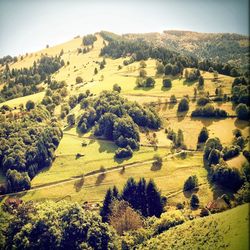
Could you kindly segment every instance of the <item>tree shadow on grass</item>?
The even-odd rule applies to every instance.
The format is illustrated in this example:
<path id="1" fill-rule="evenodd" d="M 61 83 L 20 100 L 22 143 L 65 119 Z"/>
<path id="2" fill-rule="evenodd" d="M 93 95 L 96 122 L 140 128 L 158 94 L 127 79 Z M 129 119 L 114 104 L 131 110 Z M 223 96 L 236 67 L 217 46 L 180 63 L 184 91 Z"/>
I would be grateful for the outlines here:
<path id="1" fill-rule="evenodd" d="M 134 90 L 138 90 L 149 91 L 153 89 L 155 87 L 140 87 L 136 86 L 135 85 Z"/>
<path id="2" fill-rule="evenodd" d="M 98 186 L 103 182 L 106 176 L 106 174 L 104 173 L 102 173 L 98 175 L 96 180 L 95 185 Z"/>
<path id="3" fill-rule="evenodd" d="M 180 112 L 177 111 L 177 118 L 178 122 L 182 122 L 180 121 L 184 120 L 185 116 L 187 115 L 188 111 Z"/>
<path id="4" fill-rule="evenodd" d="M 79 192 L 82 188 L 84 184 L 84 178 L 83 177 L 80 179 L 75 181 L 74 186 L 76 192 Z"/>
<path id="5" fill-rule="evenodd" d="M 169 88 L 163 86 L 162 85 L 161 90 L 165 92 L 166 91 L 172 90 L 171 89 L 171 87 L 167 87 Z"/>
<path id="6" fill-rule="evenodd" d="M 197 80 L 191 81 L 184 80 L 183 83 L 183 85 L 191 86 L 195 84 L 196 82 L 197 84 Z"/>
<path id="7" fill-rule="evenodd" d="M 116 149 L 116 148 L 113 142 L 111 141 L 105 141 L 97 140 L 98 145 L 99 143 L 99 148 L 98 150 L 100 153 L 105 152 L 110 153 L 114 153 Z"/>
<path id="8" fill-rule="evenodd" d="M 192 194 L 196 194 L 199 190 L 198 186 L 197 188 L 195 188 L 191 190 L 185 191 L 184 189 L 183 192 L 184 196 L 189 199 L 191 198 Z"/>

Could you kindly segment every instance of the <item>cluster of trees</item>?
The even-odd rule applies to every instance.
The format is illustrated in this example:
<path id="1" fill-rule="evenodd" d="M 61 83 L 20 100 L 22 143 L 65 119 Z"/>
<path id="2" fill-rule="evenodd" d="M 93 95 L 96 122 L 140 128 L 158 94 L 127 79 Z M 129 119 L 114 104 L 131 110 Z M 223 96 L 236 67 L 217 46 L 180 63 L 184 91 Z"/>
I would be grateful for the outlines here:
<path id="1" fill-rule="evenodd" d="M 134 150 L 139 147 L 139 125 L 147 128 L 156 129 L 160 128 L 161 124 L 160 118 L 152 108 L 143 107 L 135 102 L 129 102 L 127 99 L 120 97 L 118 91 L 103 91 L 100 96 L 91 100 L 80 118 L 77 127 L 83 134 L 90 128 L 95 125 L 94 132 L 96 136 L 103 136 L 108 139 L 114 141 L 118 146 L 124 150 L 118 149 L 115 156 L 119 157 L 124 155 L 131 156 L 131 149 Z"/>
<path id="2" fill-rule="evenodd" d="M 60 56 L 51 57 L 47 56 L 43 56 L 40 60 L 34 61 L 33 66 L 28 68 L 14 69 L 10 70 L 8 63 L 4 70 L 1 74 L 1 79 L 6 83 L 1 91 L 0 95 L 1 101 L 7 100 L 36 93 L 42 90 L 42 88 L 39 88 L 37 85 L 48 78 L 52 74 L 58 70 L 64 65 L 64 61 L 62 60 Z"/>
<path id="3" fill-rule="evenodd" d="M 187 180 L 185 181 L 183 189 L 185 191 L 190 191 L 198 187 L 198 179 L 196 175 L 192 175 L 194 176 L 189 176 Z"/>
<path id="4" fill-rule="evenodd" d="M 235 104 L 239 104 L 241 103 L 249 105 L 249 92 L 250 94 L 249 87 L 249 81 L 247 78 L 243 77 L 238 77 L 240 78 L 235 78 L 233 82 L 231 91 L 232 95 L 231 99 Z"/>
<path id="5" fill-rule="evenodd" d="M 90 34 L 85 36 L 84 36 L 82 40 L 83 45 L 86 46 L 93 45 L 93 44 L 97 39 L 95 35 Z"/>
<path id="6" fill-rule="evenodd" d="M 52 119 L 48 111 L 42 106 L 38 106 L 34 109 L 33 109 L 28 113 L 20 116 L 21 118 L 13 120 L 7 119 L 3 122 L 1 122 L 0 135 L 0 163 L 1 171 L 6 174 L 7 181 L 8 187 L 7 185 L 8 192 L 15 191 L 19 191 L 30 188 L 30 181 L 37 173 L 41 169 L 50 165 L 54 157 L 54 152 L 58 145 L 62 137 L 62 133 L 56 121 Z"/>
<path id="7" fill-rule="evenodd" d="M 119 193 L 116 187 L 107 190 L 100 213 L 102 218 L 103 222 L 108 222 L 110 217 L 112 213 L 111 207 L 114 200 L 123 200 L 128 202 L 133 209 L 140 212 L 141 216 L 148 217 L 154 216 L 159 217 L 163 213 L 163 209 L 166 202 L 166 198 L 162 197 L 160 192 L 157 188 L 152 179 L 147 183 L 145 179 L 141 178 L 137 183 L 131 176 L 127 181 L 121 193 Z"/>
<path id="8" fill-rule="evenodd" d="M 156 73 L 157 75 L 161 75 L 163 74 L 167 76 L 168 75 L 176 76 L 176 75 L 180 74 L 182 75 L 184 67 L 182 63 L 178 61 L 179 62 L 173 63 L 175 64 L 168 63 L 164 65 L 163 63 L 157 61 L 156 69 Z"/>
<path id="9" fill-rule="evenodd" d="M 244 171 L 240 171 L 238 168 L 230 167 L 222 159 L 226 160 L 239 154 L 240 150 L 240 147 L 236 146 L 229 148 L 223 148 L 221 143 L 218 138 L 209 138 L 205 144 L 204 153 L 204 158 L 208 165 L 208 170 L 212 181 L 234 191 L 236 191 L 242 186 L 244 182 L 247 178 L 246 175 L 247 175 Z"/>
<path id="10" fill-rule="evenodd" d="M 96 213 L 91 211 L 85 210 L 77 203 L 71 203 L 63 201 L 59 202 L 46 201 L 42 203 L 37 203 L 27 202 L 20 205 L 15 213 L 7 223 L 4 241 L 2 244 L 3 249 L 70 249 L 74 250 L 81 249 L 91 249 L 100 250 L 117 249 L 116 240 L 117 235 L 113 228 L 106 223 L 103 223 L 100 216 Z"/>
<path id="11" fill-rule="evenodd" d="M 200 71 L 199 69 L 191 69 L 189 72 L 186 68 L 184 72 L 184 76 L 186 80 L 186 81 L 190 82 L 195 81 L 199 79 L 199 85 L 200 85 L 204 85 L 204 80 L 202 77 L 200 81 L 200 78 L 199 77 L 201 76 Z M 202 83 L 202 79 L 203 79 L 203 84 Z"/>
<path id="12" fill-rule="evenodd" d="M 250 110 L 248 106 L 245 104 L 242 103 L 238 104 L 235 110 L 236 114 L 238 119 L 243 120 L 247 120 L 247 122 L 250 118 Z"/>
<path id="13" fill-rule="evenodd" d="M 196 109 L 192 111 L 191 116 L 192 117 L 208 117 L 223 118 L 228 116 L 227 112 L 225 110 L 217 108 L 214 108 L 214 106 L 210 104 L 206 104 L 206 105 L 201 107 L 197 107 Z"/>
<path id="14" fill-rule="evenodd" d="M 0 57 L 0 62 L 1 66 L 3 66 L 7 64 L 9 64 L 13 62 L 17 62 L 18 60 L 19 59 L 15 56 L 13 57 L 9 55 L 5 56 L 1 58 Z"/>
<path id="15" fill-rule="evenodd" d="M 142 77 L 137 78 L 136 82 L 136 86 L 140 88 L 150 88 L 154 87 L 155 83 L 155 80 L 151 77 L 146 77 L 140 76 Z"/>
<path id="16" fill-rule="evenodd" d="M 171 140 L 173 143 L 173 148 L 179 148 L 186 149 L 186 145 L 184 144 L 184 140 L 183 131 L 180 129 L 179 128 L 177 133 L 175 132 L 171 129 L 170 129 L 166 131 L 167 133 L 167 138 Z"/>

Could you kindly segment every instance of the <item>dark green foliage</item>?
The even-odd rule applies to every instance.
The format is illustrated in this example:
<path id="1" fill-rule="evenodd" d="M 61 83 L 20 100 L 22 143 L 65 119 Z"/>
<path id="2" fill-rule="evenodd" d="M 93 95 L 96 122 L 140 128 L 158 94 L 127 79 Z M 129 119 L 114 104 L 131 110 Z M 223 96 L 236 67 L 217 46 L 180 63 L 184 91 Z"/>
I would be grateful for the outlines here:
<path id="1" fill-rule="evenodd" d="M 163 83 L 162 81 L 163 85 L 163 87 L 167 88 L 171 88 L 172 86 L 172 84 L 171 79 L 170 79 L 166 78 L 168 79 L 163 79 Z"/>
<path id="2" fill-rule="evenodd" d="M 116 91 L 120 93 L 121 92 L 121 88 L 118 84 L 114 84 L 113 87 L 113 91 Z"/>
<path id="3" fill-rule="evenodd" d="M 35 103 L 32 101 L 31 100 L 27 101 L 26 106 L 26 108 L 29 112 L 32 108 L 33 110 L 35 106 Z"/>
<path id="4" fill-rule="evenodd" d="M 223 150 L 222 149 L 222 145 L 219 139 L 220 138 L 214 137 L 216 138 L 209 138 L 206 142 L 204 150 L 204 157 L 207 161 L 208 159 L 210 154 L 213 149 L 215 149 L 219 151 Z"/>
<path id="5" fill-rule="evenodd" d="M 84 46 L 86 46 L 93 45 L 93 44 L 97 39 L 95 35 L 90 34 L 85 36 L 84 35 L 82 42 Z"/>
<path id="6" fill-rule="evenodd" d="M 209 165 L 216 164 L 218 164 L 220 159 L 221 155 L 220 151 L 216 149 L 212 149 L 208 157 L 208 161 Z"/>
<path id="7" fill-rule="evenodd" d="M 190 203 L 191 207 L 195 209 L 199 207 L 199 201 L 200 203 L 198 196 L 196 194 L 192 194 L 190 201 Z"/>
<path id="8" fill-rule="evenodd" d="M 197 107 L 193 112 L 192 110 L 191 116 L 194 117 L 208 117 L 223 118 L 228 116 L 227 112 L 225 110 L 217 108 L 214 108 L 211 104 L 207 104 L 203 107 Z"/>
<path id="9" fill-rule="evenodd" d="M 189 110 L 189 102 L 187 98 L 182 98 L 179 103 L 178 108 L 178 112 L 184 112 Z"/>
<path id="10" fill-rule="evenodd" d="M 147 184 L 144 178 L 140 179 L 138 183 L 132 178 L 129 178 L 123 189 L 121 196 L 122 199 L 126 201 L 136 210 L 140 211 L 143 216 L 153 216 L 160 217 L 161 213 L 163 212 L 163 208 L 164 204 L 163 199 L 154 182 L 151 179 Z"/>
<path id="11" fill-rule="evenodd" d="M 72 109 L 77 105 L 78 101 L 78 100 L 77 96 L 74 95 L 69 97 L 69 101 L 68 102 L 71 109 Z"/>
<path id="12" fill-rule="evenodd" d="M 27 172 L 21 172 L 21 173 L 14 169 L 14 170 L 9 169 L 6 174 L 7 182 L 7 188 L 9 192 L 16 192 L 30 189 L 31 185 L 30 180 L 30 178 Z"/>
<path id="13" fill-rule="evenodd" d="M 113 194 L 111 189 L 109 188 L 106 193 L 103 203 L 103 205 L 100 211 L 100 216 L 102 217 L 102 221 L 104 222 L 108 222 L 109 217 L 111 213 L 111 205 L 114 198 L 113 199 Z"/>
<path id="14" fill-rule="evenodd" d="M 73 126 L 75 123 L 75 114 L 70 114 L 67 116 L 67 120 L 68 126 Z"/>
<path id="15" fill-rule="evenodd" d="M 201 131 L 200 132 L 200 133 L 198 137 L 198 143 L 205 143 L 209 137 L 209 135 L 208 131 L 206 127 L 203 127 Z"/>
<path id="16" fill-rule="evenodd" d="M 0 135 L 0 166 L 5 174 L 9 169 L 16 170 L 21 173 L 23 172 L 27 172 L 30 178 L 33 178 L 39 170 L 50 165 L 54 157 L 54 152 L 57 147 L 62 136 L 62 132 L 56 122 L 52 122 L 49 112 L 44 107 L 38 106 L 15 121 L 7 120 L 5 122 L 1 122 Z M 13 182 L 12 180 L 10 187 L 13 188 Z"/>
<path id="17" fill-rule="evenodd" d="M 197 69 L 192 69 L 191 71 L 185 74 L 186 80 L 186 81 L 190 82 L 198 80 L 200 76 L 200 71 Z"/>
<path id="18" fill-rule="evenodd" d="M 78 84 L 83 82 L 83 81 L 82 77 L 78 76 L 76 78 L 76 83 Z"/>
<path id="19" fill-rule="evenodd" d="M 238 118 L 238 119 L 243 120 L 249 120 L 250 118 L 250 112 L 249 107 L 245 104 L 241 103 L 236 107 L 235 111 Z"/>
<path id="20" fill-rule="evenodd" d="M 243 177 L 239 170 L 236 168 L 232 168 L 227 166 L 227 165 L 218 164 L 213 167 L 212 168 L 211 174 L 212 178 L 212 181 L 225 187 L 232 190 L 233 191 L 237 191 L 242 185 L 244 181 Z"/>
<path id="21" fill-rule="evenodd" d="M 202 88 L 204 87 L 204 80 L 203 76 L 199 76 L 198 81 L 198 85 L 201 89 Z"/>
<path id="22" fill-rule="evenodd" d="M 16 216 L 12 219 L 7 228 L 7 235 L 5 249 L 59 249 L 70 249 L 74 250 L 81 249 L 93 249 L 97 250 L 110 249 L 116 249 L 114 241 L 116 236 L 113 230 L 106 223 L 102 223 L 100 216 L 95 213 L 83 209 L 79 204 L 75 203 L 57 202 L 59 203 L 49 202 L 42 203 L 38 203 L 34 205 L 31 203 L 23 204 L 17 209 Z"/>
<path id="23" fill-rule="evenodd" d="M 204 106 L 210 102 L 210 101 L 208 97 L 201 97 L 197 100 L 197 104 L 200 106 Z"/>
<path id="24" fill-rule="evenodd" d="M 238 104 L 241 103 L 249 105 L 249 93 L 250 93 L 249 89 L 249 85 L 241 84 L 240 85 L 236 85 L 232 87 L 232 91 L 231 89 L 232 95 L 231 99 L 234 103 Z"/>
<path id="25" fill-rule="evenodd" d="M 133 152 L 130 146 L 128 145 L 124 148 L 118 148 L 115 152 L 115 157 L 118 158 L 124 158 L 131 157 L 133 154 Z"/>
<path id="26" fill-rule="evenodd" d="M 223 156 L 224 161 L 225 160 L 228 160 L 237 156 L 240 154 L 241 148 L 238 146 L 232 146 L 230 147 L 225 147 L 222 152 Z"/>
<path id="27" fill-rule="evenodd" d="M 192 175 L 194 176 L 189 176 L 187 180 L 185 181 L 183 190 L 185 191 L 189 191 L 194 189 L 198 187 L 198 179 L 196 175 Z"/>
<path id="28" fill-rule="evenodd" d="M 175 104 L 177 103 L 177 99 L 176 99 L 175 95 L 171 95 L 170 99 L 170 103 Z"/>
<path id="29" fill-rule="evenodd" d="M 165 73 L 165 69 L 163 64 L 159 62 L 157 62 L 156 69 L 156 74 L 161 75 Z"/>
<path id="30" fill-rule="evenodd" d="M 29 68 L 13 69 L 10 72 L 7 67 L 1 74 L 0 77 L 2 81 L 6 83 L 1 91 L 1 98 L 7 100 L 36 93 L 43 90 L 42 88 L 38 88 L 37 84 L 38 85 L 52 74 L 61 68 L 62 66 L 60 57 L 52 57 L 44 56 L 39 60 L 34 62 L 33 66 Z"/>
<path id="31" fill-rule="evenodd" d="M 147 77 L 145 78 L 138 78 L 136 81 L 136 83 L 137 87 L 142 88 L 150 88 L 154 87 L 155 83 L 155 80 L 151 77 Z"/>

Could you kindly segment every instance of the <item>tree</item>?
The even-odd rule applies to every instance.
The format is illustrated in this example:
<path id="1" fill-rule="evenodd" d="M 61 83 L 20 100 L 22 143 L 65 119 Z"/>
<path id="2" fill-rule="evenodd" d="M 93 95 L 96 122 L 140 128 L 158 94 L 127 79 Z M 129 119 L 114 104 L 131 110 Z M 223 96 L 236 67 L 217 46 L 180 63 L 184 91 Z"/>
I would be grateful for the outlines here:
<path id="1" fill-rule="evenodd" d="M 121 88 L 118 84 L 114 84 L 113 87 L 113 91 L 116 91 L 120 93 L 121 92 Z"/>
<path id="2" fill-rule="evenodd" d="M 237 118 L 241 120 L 249 120 L 250 116 L 250 112 L 248 106 L 245 104 L 241 103 L 236 107 L 235 111 L 236 111 Z"/>
<path id="3" fill-rule="evenodd" d="M 148 206 L 148 216 L 153 216 L 160 217 L 163 211 L 163 204 L 161 195 L 152 179 L 151 178 L 147 186 L 146 190 Z"/>
<path id="4" fill-rule="evenodd" d="M 199 207 L 199 203 L 200 203 L 198 196 L 196 194 L 192 194 L 190 201 L 190 203 L 191 207 L 195 209 Z"/>
<path id="5" fill-rule="evenodd" d="M 69 114 L 67 117 L 67 122 L 69 126 L 71 126 L 75 125 L 75 114 Z"/>
<path id="6" fill-rule="evenodd" d="M 220 159 L 221 155 L 219 150 L 213 148 L 210 153 L 208 157 L 208 159 L 209 165 L 215 164 L 214 165 L 218 164 Z"/>
<path id="7" fill-rule="evenodd" d="M 98 72 L 97 68 L 94 69 L 94 74 L 96 75 Z"/>
<path id="8" fill-rule="evenodd" d="M 204 87 L 204 80 L 203 76 L 199 76 L 198 81 L 198 85 L 201 89 L 202 88 Z"/>
<path id="9" fill-rule="evenodd" d="M 27 172 L 18 172 L 18 171 L 14 169 L 14 170 L 9 169 L 6 174 L 7 180 L 7 187 L 9 192 L 16 192 L 30 189 L 31 185 L 30 180 L 30 178 Z"/>
<path id="10" fill-rule="evenodd" d="M 178 112 L 184 112 L 189 110 L 189 103 L 188 99 L 184 97 L 185 98 L 182 98 L 178 106 Z"/>
<path id="11" fill-rule="evenodd" d="M 109 188 L 106 193 L 103 203 L 103 205 L 100 211 L 100 216 L 102 217 L 102 221 L 104 222 L 108 222 L 110 214 L 111 214 L 111 205 L 113 201 L 113 194 L 111 189 Z"/>
<path id="12" fill-rule="evenodd" d="M 78 84 L 83 82 L 83 81 L 82 77 L 78 76 L 76 78 L 76 83 Z"/>
<path id="13" fill-rule="evenodd" d="M 170 75 L 172 72 L 172 65 L 171 64 L 167 64 L 165 67 L 165 75 Z"/>
<path id="14" fill-rule="evenodd" d="M 139 213 L 132 208 L 129 204 L 128 202 L 121 200 L 123 201 L 115 201 L 112 203 L 111 214 L 109 219 L 110 223 L 116 230 L 119 235 L 123 235 L 124 232 L 131 230 L 136 230 L 139 228 L 143 227 L 143 221 Z"/>
<path id="15" fill-rule="evenodd" d="M 143 78 L 147 76 L 147 74 L 146 70 L 142 69 L 140 69 L 139 73 L 139 77 L 142 77 Z"/>
<path id="16" fill-rule="evenodd" d="M 29 100 L 28 100 L 26 104 L 26 108 L 29 112 L 30 110 L 35 108 L 35 103 L 33 101 Z"/>
<path id="17" fill-rule="evenodd" d="M 200 132 L 199 136 L 198 137 L 198 143 L 205 143 L 209 137 L 209 135 L 208 131 L 206 127 L 203 127 Z"/>
<path id="18" fill-rule="evenodd" d="M 158 155 L 154 155 L 153 160 L 154 160 L 153 164 L 153 168 L 154 167 L 158 169 L 160 169 L 162 167 L 163 161 L 162 157 L 161 157 Z"/>
<path id="19" fill-rule="evenodd" d="M 198 187 L 198 179 L 196 175 L 192 175 L 194 176 L 189 176 L 187 180 L 185 181 L 183 190 L 185 191 L 189 191 L 194 189 Z"/>
<path id="20" fill-rule="evenodd" d="M 175 95 L 171 95 L 170 98 L 170 103 L 175 104 L 177 103 L 177 99 L 176 99 Z"/>
<path id="21" fill-rule="evenodd" d="M 141 60 L 140 63 L 140 68 L 146 68 L 147 65 L 144 60 Z"/>
<path id="22" fill-rule="evenodd" d="M 174 142 L 177 148 L 178 147 L 182 147 L 184 144 L 184 138 L 183 131 L 180 129 L 178 129 L 178 131 L 176 139 Z"/>
<path id="23" fill-rule="evenodd" d="M 163 64 L 159 62 L 158 61 L 156 68 L 156 74 L 161 75 L 165 73 L 165 69 Z"/>
<path id="24" fill-rule="evenodd" d="M 216 138 L 209 138 L 206 142 L 204 150 L 204 157 L 207 161 L 208 159 L 210 154 L 212 150 L 213 149 L 217 149 L 215 150 L 221 151 L 222 149 L 222 145 L 219 139 L 220 138 L 214 137 Z"/>
<path id="25" fill-rule="evenodd" d="M 129 178 L 124 186 L 122 193 L 121 198 L 129 203 L 133 208 L 137 208 L 138 207 L 137 192 L 137 185 L 133 177 Z"/>
<path id="26" fill-rule="evenodd" d="M 148 77 L 146 80 L 145 85 L 145 87 L 154 87 L 155 83 L 155 81 L 152 77 Z"/>
<path id="27" fill-rule="evenodd" d="M 163 83 L 162 81 L 163 85 L 163 87 L 167 88 L 171 88 L 172 86 L 172 84 L 171 79 L 163 79 Z"/>

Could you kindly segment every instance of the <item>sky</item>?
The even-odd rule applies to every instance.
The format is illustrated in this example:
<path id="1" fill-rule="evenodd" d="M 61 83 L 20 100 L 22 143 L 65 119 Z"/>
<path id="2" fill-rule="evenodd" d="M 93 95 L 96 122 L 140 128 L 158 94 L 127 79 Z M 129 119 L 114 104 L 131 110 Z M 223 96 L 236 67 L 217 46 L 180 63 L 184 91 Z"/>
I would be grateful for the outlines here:
<path id="1" fill-rule="evenodd" d="M 223 32 L 236 33 L 248 35 L 249 30 L 248 21 L 248 0 L 0 0 L 0 57 L 9 54 L 13 56 L 35 51 L 44 48 L 48 44 L 51 46 L 62 43 L 78 35 L 83 35 L 100 31 L 105 30 L 120 34 L 127 33 L 161 32 L 165 30 L 188 30 L 200 32 L 214 32 L 218 33 Z"/>

